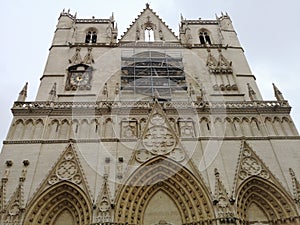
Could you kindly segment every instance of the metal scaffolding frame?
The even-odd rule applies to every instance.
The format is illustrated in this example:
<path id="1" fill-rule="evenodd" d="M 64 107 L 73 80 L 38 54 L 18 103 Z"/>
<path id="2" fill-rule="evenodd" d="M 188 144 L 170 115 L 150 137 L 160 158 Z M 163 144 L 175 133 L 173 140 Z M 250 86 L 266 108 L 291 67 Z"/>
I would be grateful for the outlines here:
<path id="1" fill-rule="evenodd" d="M 187 87 L 182 59 L 182 53 L 179 51 L 165 50 L 165 51 L 149 49 L 148 50 L 140 49 L 134 49 L 130 50 L 123 50 L 121 57 L 121 91 L 131 91 L 135 94 L 143 94 L 149 96 L 154 96 L 162 98 L 169 99 L 174 91 L 186 91 Z"/>

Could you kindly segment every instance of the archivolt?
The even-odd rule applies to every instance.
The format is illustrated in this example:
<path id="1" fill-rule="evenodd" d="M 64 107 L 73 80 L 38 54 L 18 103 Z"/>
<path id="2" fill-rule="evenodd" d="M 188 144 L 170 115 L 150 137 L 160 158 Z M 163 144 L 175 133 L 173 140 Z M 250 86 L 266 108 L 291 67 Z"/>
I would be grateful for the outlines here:
<path id="1" fill-rule="evenodd" d="M 296 217 L 297 213 L 295 207 L 291 198 L 285 191 L 277 187 L 272 183 L 262 178 L 253 176 L 243 182 L 239 188 L 237 194 L 237 213 L 240 219 L 247 222 L 247 211 L 249 207 L 252 203 L 256 203 L 266 215 L 268 217 L 269 221 L 274 220 L 287 220 L 291 222 L 289 219 Z"/>
<path id="2" fill-rule="evenodd" d="M 122 186 L 117 196 L 116 201 L 115 221 L 120 222 L 134 224 L 143 224 L 143 216 L 147 205 L 153 196 L 160 190 L 166 193 L 175 203 L 181 215 L 182 221 L 183 224 L 206 220 L 214 219 L 213 209 L 211 204 L 211 200 L 204 184 L 200 181 L 187 169 L 181 165 L 163 156 L 157 156 L 139 167 L 129 178 L 126 184 Z"/>
<path id="3" fill-rule="evenodd" d="M 24 225 L 33 224 L 52 225 L 59 214 L 64 210 L 68 210 L 73 217 L 74 221 L 76 225 L 85 225 L 91 223 L 91 214 L 92 216 L 91 204 L 84 192 L 76 186 L 70 183 L 65 181 L 57 184 L 47 190 L 42 194 L 36 198 L 32 200 L 28 207 L 29 210 L 27 211 L 24 222 Z"/>

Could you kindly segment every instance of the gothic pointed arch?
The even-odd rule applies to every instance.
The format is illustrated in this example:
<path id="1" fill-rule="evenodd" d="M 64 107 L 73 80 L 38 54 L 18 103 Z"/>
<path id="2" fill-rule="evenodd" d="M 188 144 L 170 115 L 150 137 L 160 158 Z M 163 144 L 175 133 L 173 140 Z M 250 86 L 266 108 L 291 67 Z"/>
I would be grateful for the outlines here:
<path id="1" fill-rule="evenodd" d="M 285 190 L 271 182 L 270 181 L 258 176 L 251 176 L 242 183 L 238 189 L 236 202 L 237 206 L 237 215 L 239 219 L 243 222 L 249 222 L 249 217 L 251 217 L 249 212 L 249 208 L 254 204 L 258 206 L 268 220 L 263 223 L 281 222 L 284 224 L 297 224 L 296 219 L 300 215 L 297 215 L 297 211 L 293 202 L 289 194 Z"/>
<path id="2" fill-rule="evenodd" d="M 85 225 L 91 223 L 91 216 L 92 214 L 91 203 L 88 197 L 83 190 L 71 182 L 67 181 L 62 181 L 64 182 L 60 182 L 46 190 L 40 195 L 39 195 L 29 204 L 27 212 L 23 224 L 44 224 L 55 225 L 59 219 L 64 219 L 60 217 L 61 212 L 65 211 L 69 212 L 70 218 L 64 223 L 67 225 Z"/>
<path id="3" fill-rule="evenodd" d="M 91 199 L 90 192 L 80 161 L 73 145 L 74 144 L 69 144 L 62 153 L 58 160 L 54 165 L 29 202 L 23 224 L 45 224 L 52 225 L 61 224 L 61 220 L 68 219 L 64 224 L 69 225 L 83 225 L 90 224 L 92 219 Z"/>
<path id="4" fill-rule="evenodd" d="M 169 196 L 178 209 L 181 219 L 180 224 L 193 223 L 204 221 L 210 221 L 215 217 L 212 205 L 211 197 L 204 183 L 196 177 L 185 167 L 173 160 L 162 155 L 159 155 L 142 164 L 139 168 L 132 173 L 125 184 L 121 186 L 117 194 L 116 199 L 115 221 L 118 222 L 133 224 L 143 224 L 146 209 L 148 204 L 155 194 L 160 191 Z"/>
<path id="5" fill-rule="evenodd" d="M 277 179 L 244 139 L 241 146 L 241 151 L 235 176 L 233 196 L 236 200 L 237 212 L 237 216 L 241 222 L 251 222 L 251 208 L 259 209 L 264 216 L 264 223 L 270 224 L 276 223 L 280 221 L 287 224 L 297 224 L 294 219 L 298 217 L 296 208 L 292 198 Z"/>

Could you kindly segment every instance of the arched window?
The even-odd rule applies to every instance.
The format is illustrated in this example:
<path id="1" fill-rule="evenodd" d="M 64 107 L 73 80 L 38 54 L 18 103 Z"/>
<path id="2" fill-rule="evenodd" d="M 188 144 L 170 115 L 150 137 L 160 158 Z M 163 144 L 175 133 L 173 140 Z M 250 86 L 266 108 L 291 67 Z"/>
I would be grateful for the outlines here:
<path id="1" fill-rule="evenodd" d="M 211 41 L 208 31 L 202 30 L 199 34 L 200 44 L 204 44 L 211 45 Z"/>
<path id="2" fill-rule="evenodd" d="M 97 41 L 97 35 L 96 31 L 91 31 L 91 30 L 87 32 L 85 40 L 85 43 L 96 43 Z"/>
<path id="3" fill-rule="evenodd" d="M 152 28 L 149 28 L 145 29 L 145 42 L 154 42 L 154 32 Z"/>

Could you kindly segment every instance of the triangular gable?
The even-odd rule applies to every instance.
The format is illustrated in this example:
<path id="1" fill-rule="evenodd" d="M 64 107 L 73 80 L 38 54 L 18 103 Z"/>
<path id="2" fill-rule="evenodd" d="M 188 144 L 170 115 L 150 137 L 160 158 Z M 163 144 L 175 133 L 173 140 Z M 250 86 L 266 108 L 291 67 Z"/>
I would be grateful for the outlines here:
<path id="1" fill-rule="evenodd" d="M 215 169 L 215 191 L 213 199 L 213 204 L 217 206 L 217 214 L 219 218 L 230 218 L 234 217 L 234 211 L 232 207 L 232 198 L 229 197 L 227 193 L 227 191 L 222 182 L 220 178 L 220 174 L 217 169 L 216 167 Z"/>
<path id="2" fill-rule="evenodd" d="M 142 132 L 141 137 L 138 142 L 137 147 L 135 153 L 135 158 L 138 162 L 142 163 L 158 155 L 164 155 L 173 159 L 174 160 L 179 162 L 184 160 L 186 158 L 185 153 L 180 143 L 179 138 L 166 116 L 163 110 L 157 100 L 156 101 L 146 123 Z"/>
<path id="3" fill-rule="evenodd" d="M 126 180 L 132 173 L 135 169 L 151 160 L 155 159 L 153 158 L 165 157 L 183 165 L 188 169 L 200 180 L 204 180 L 198 170 L 196 166 L 190 156 L 188 150 L 184 148 L 182 144 L 178 135 L 174 129 L 162 107 L 156 99 L 149 115 L 142 130 L 141 135 L 137 142 L 128 164 L 126 173 L 124 175 L 123 179 Z"/>
<path id="4" fill-rule="evenodd" d="M 233 194 L 235 194 L 238 188 L 242 182 L 248 178 L 253 176 L 257 176 L 267 180 L 279 186 L 281 186 L 280 182 L 277 179 L 271 172 L 267 167 L 264 162 L 260 159 L 254 151 L 248 144 L 245 140 L 242 140 L 241 149 L 241 150 L 238 162 L 233 186 L 234 190 Z"/>
<path id="5" fill-rule="evenodd" d="M 65 149 L 62 153 L 58 160 L 54 165 L 48 175 L 42 183 L 36 192 L 33 196 L 39 196 L 46 190 L 52 186 L 60 182 L 66 181 L 70 182 L 79 187 L 91 198 L 91 193 L 88 187 L 86 179 L 81 165 L 77 154 L 73 144 L 70 143 Z"/>
<path id="6" fill-rule="evenodd" d="M 178 38 L 175 34 L 157 14 L 149 7 L 149 4 L 146 4 L 146 7 L 130 26 L 127 30 L 121 37 L 120 42 L 126 42 L 145 41 L 145 30 L 149 29 L 153 30 L 154 36 L 154 41 L 178 42 L 179 42 Z"/>
<path id="7" fill-rule="evenodd" d="M 19 179 L 19 183 L 15 191 L 5 206 L 3 210 L 2 222 L 9 224 L 18 224 L 20 221 L 25 208 L 24 207 L 24 183 L 27 171 L 26 169 L 23 169 L 21 175 Z"/>

